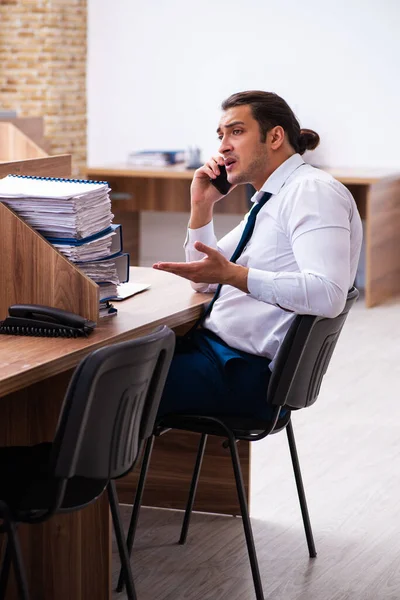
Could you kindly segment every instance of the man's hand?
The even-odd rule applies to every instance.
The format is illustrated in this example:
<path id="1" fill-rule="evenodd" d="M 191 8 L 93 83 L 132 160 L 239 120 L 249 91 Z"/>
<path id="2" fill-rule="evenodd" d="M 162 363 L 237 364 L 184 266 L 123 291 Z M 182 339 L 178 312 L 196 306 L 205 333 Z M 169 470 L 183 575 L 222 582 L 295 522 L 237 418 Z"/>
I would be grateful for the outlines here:
<path id="1" fill-rule="evenodd" d="M 220 174 L 219 165 L 224 165 L 224 160 L 221 156 L 217 155 L 210 158 L 203 166 L 196 170 L 191 185 L 191 199 L 192 205 L 203 204 L 212 205 L 224 196 L 211 184 L 210 179 L 215 179 Z"/>
<path id="2" fill-rule="evenodd" d="M 209 179 L 215 179 L 220 173 L 219 166 L 224 164 L 224 160 L 219 154 L 209 159 L 202 167 L 195 171 L 191 186 L 191 215 L 189 225 L 190 228 L 195 229 L 202 227 L 211 221 L 213 214 L 213 208 L 215 203 L 224 197 L 211 183 Z"/>
<path id="3" fill-rule="evenodd" d="M 234 286 L 248 294 L 247 282 L 248 268 L 233 263 L 226 259 L 219 251 L 200 242 L 195 242 L 195 248 L 206 255 L 202 260 L 189 262 L 159 262 L 154 264 L 153 268 L 170 272 L 190 280 L 196 283 L 203 283 L 212 284 L 216 283 L 227 284 Z"/>

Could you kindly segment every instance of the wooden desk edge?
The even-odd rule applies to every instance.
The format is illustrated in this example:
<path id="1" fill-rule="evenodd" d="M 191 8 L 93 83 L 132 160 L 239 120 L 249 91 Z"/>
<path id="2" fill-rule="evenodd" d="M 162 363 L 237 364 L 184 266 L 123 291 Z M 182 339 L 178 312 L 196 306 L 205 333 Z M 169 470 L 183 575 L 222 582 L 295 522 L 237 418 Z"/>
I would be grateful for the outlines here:
<path id="1" fill-rule="evenodd" d="M 0 381 L 0 398 L 13 392 L 20 390 L 47 378 L 61 373 L 75 367 L 81 359 L 91 352 L 106 345 L 129 340 L 150 333 L 159 326 L 166 325 L 172 329 L 191 322 L 200 316 L 203 304 L 207 303 L 210 299 L 206 298 L 203 303 L 187 308 L 164 319 L 158 319 L 148 324 L 107 337 L 103 337 L 97 342 L 92 343 L 91 339 L 87 346 L 84 347 L 33 368 L 28 371 L 22 371 L 4 380 Z M 110 318 L 118 318 L 118 316 Z"/>

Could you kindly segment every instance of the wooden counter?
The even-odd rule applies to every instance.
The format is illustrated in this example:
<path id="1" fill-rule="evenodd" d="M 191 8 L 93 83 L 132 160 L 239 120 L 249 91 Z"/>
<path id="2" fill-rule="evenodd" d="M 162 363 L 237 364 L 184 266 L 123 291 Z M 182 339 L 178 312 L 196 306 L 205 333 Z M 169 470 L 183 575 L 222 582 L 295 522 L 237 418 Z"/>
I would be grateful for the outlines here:
<path id="1" fill-rule="evenodd" d="M 164 324 L 179 330 L 187 328 L 201 313 L 203 305 L 209 301 L 209 295 L 195 293 L 187 281 L 170 274 L 150 269 L 132 268 L 130 280 L 151 283 L 151 289 L 117 304 L 118 316 L 104 319 L 87 339 L 37 338 L 0 335 L 0 445 L 27 445 L 53 440 L 61 404 L 73 369 L 83 357 L 93 350 L 108 344 L 141 336 Z M 20 527 L 22 549 L 32 598 L 43 600 L 111 600 L 111 533 L 107 495 L 103 494 L 99 500 L 82 511 L 55 517 L 42 525 Z M 181 432 L 169 432 L 156 441 L 144 503 L 148 505 L 182 507 L 186 499 L 198 441 L 198 435 Z M 221 440 L 211 437 L 208 444 L 195 509 L 238 514 L 235 486 L 230 466 L 229 451 L 222 448 Z M 118 487 L 121 499 L 132 503 L 138 467 L 135 472 L 120 480 Z M 245 482 L 249 483 L 249 444 L 240 444 L 240 450 Z M 14 581 L 8 592 L 6 600 L 15 600 L 17 596 Z"/>

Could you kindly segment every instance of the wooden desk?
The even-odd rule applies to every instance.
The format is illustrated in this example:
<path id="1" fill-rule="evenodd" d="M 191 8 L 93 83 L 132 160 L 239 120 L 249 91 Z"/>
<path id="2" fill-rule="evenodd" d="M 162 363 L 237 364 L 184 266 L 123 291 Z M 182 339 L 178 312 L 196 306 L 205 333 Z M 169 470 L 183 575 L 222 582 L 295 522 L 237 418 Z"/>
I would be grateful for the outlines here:
<path id="1" fill-rule="evenodd" d="M 370 307 L 381 303 L 393 296 L 400 294 L 400 173 L 381 169 L 327 169 L 327 171 L 349 188 L 355 199 L 362 218 L 365 222 L 366 268 L 365 295 L 366 305 Z M 159 168 L 133 168 L 129 164 L 87 168 L 88 177 L 95 180 L 107 180 L 117 196 L 113 203 L 113 210 L 116 216 L 115 221 L 123 223 L 125 239 L 134 264 L 138 263 L 139 231 L 139 212 L 145 210 L 190 212 L 190 184 L 194 171 L 186 170 L 181 167 Z M 240 186 L 231 193 L 226 201 L 222 201 L 216 205 L 216 212 L 236 214 L 244 214 L 248 209 L 244 186 Z"/>
<path id="2" fill-rule="evenodd" d="M 133 268 L 130 279 L 152 283 L 150 290 L 118 304 L 119 316 L 104 319 L 88 339 L 52 339 L 0 336 L 0 445 L 32 444 L 53 439 L 62 400 L 73 369 L 84 356 L 98 347 L 144 335 L 163 323 L 178 330 L 199 317 L 204 303 L 209 302 L 209 295 L 194 293 L 188 282 L 172 275 L 148 269 Z M 20 527 L 22 548 L 32 597 L 42 600 L 109 600 L 111 596 L 111 546 L 110 523 L 107 497 L 104 493 L 99 500 L 82 511 L 56 517 L 41 525 Z M 146 503 L 157 505 L 162 492 L 161 504 L 169 506 L 183 505 L 187 492 L 197 444 L 198 436 L 172 431 L 156 441 L 153 467 Z M 208 449 L 209 461 L 204 464 L 203 492 L 199 489 L 199 508 L 217 512 L 222 505 L 223 512 L 236 512 L 235 503 L 236 494 L 233 479 L 224 476 L 230 455 L 215 438 Z M 133 500 L 134 478 L 121 480 L 120 494 L 129 494 L 129 502 Z M 247 445 L 242 445 L 241 450 L 247 482 L 249 457 Z M 14 584 L 7 595 L 7 600 L 17 599 Z"/>

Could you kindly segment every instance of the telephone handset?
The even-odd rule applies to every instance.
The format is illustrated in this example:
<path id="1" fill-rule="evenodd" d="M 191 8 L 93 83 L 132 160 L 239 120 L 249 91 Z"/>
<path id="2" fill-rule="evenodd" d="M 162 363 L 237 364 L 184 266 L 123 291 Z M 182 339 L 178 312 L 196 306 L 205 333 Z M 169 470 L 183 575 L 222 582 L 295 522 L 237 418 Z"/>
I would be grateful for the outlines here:
<path id="1" fill-rule="evenodd" d="M 219 165 L 220 174 L 214 179 L 210 179 L 210 181 L 216 188 L 221 194 L 226 195 L 230 189 L 232 184 L 230 184 L 227 178 L 226 167 L 223 165 Z"/>
<path id="2" fill-rule="evenodd" d="M 8 308 L 9 316 L 4 321 L 0 321 L 0 334 L 4 334 L 45 337 L 69 337 L 87 336 L 96 327 L 96 323 L 76 314 L 60 309 L 39 305 L 13 305 Z"/>

